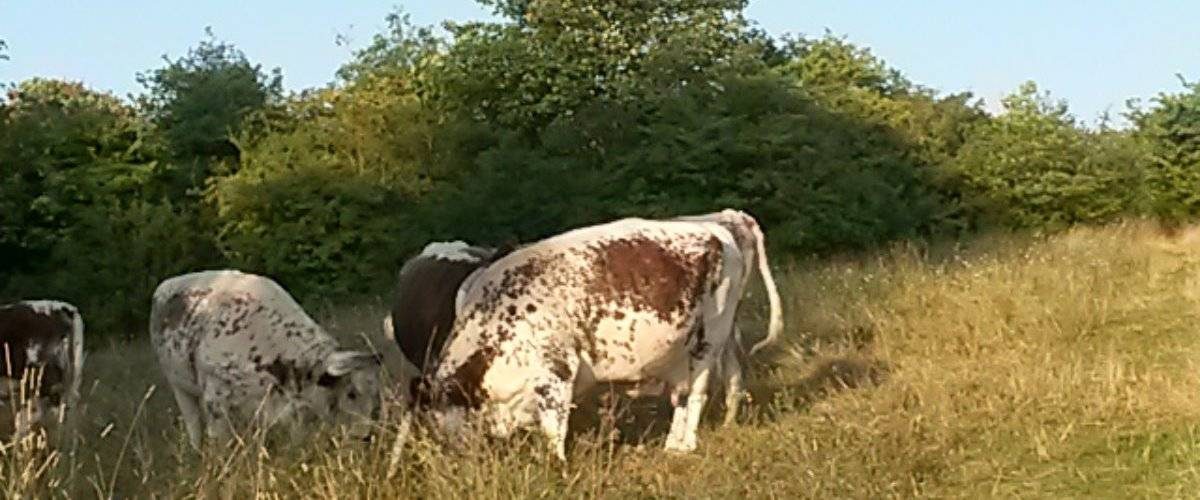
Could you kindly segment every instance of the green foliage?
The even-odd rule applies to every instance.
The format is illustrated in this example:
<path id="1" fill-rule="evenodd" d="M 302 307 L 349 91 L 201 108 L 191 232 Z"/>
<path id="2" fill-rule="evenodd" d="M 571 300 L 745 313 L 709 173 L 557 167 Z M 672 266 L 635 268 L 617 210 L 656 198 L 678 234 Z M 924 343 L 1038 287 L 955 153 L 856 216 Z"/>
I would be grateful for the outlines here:
<path id="1" fill-rule="evenodd" d="M 898 237 L 915 236 L 920 226 L 934 213 L 937 202 L 923 185 L 916 164 L 906 158 L 902 148 L 886 131 L 841 114 L 829 112 L 777 77 L 765 75 L 752 77 L 732 77 L 720 81 L 722 91 L 711 100 L 704 91 L 684 92 L 680 97 L 663 100 L 653 111 L 649 122 L 639 128 L 639 142 L 617 161 L 626 172 L 624 186 L 629 186 L 629 211 L 665 216 L 680 213 L 709 211 L 731 206 L 747 208 L 770 226 L 772 242 L 792 251 L 825 252 L 837 249 L 860 248 Z"/>
<path id="2" fill-rule="evenodd" d="M 214 178 L 208 198 L 218 212 L 220 246 L 234 265 L 276 276 L 304 297 L 344 295 L 384 283 L 392 276 L 391 268 L 406 250 L 420 244 L 406 230 L 404 210 L 431 187 L 435 121 L 422 106 L 409 81 L 401 73 L 368 71 L 363 63 L 352 72 L 359 79 L 342 88 L 317 91 L 289 101 L 281 117 L 266 118 L 263 126 L 273 131 L 256 140 L 247 135 L 239 171 Z"/>
<path id="3" fill-rule="evenodd" d="M 1155 100 L 1156 106 L 1149 110 L 1135 111 L 1132 116 L 1140 136 L 1150 153 L 1145 157 L 1146 183 L 1151 212 L 1168 221 L 1180 222 L 1200 215 L 1200 83 L 1184 83 L 1185 91 L 1173 94 L 1162 93 Z"/>
<path id="4" fill-rule="evenodd" d="M 13 87 L 0 105 L 0 264 L 9 272 L 37 264 L 32 260 L 46 253 L 80 217 L 83 207 L 126 193 L 128 175 L 140 175 L 127 169 L 127 162 L 138 161 L 137 118 L 132 109 L 111 95 L 92 91 L 77 83 L 32 78 Z"/>
<path id="5" fill-rule="evenodd" d="M 730 59 L 738 47 L 744 24 L 741 14 L 743 0 L 677 0 L 662 2 L 619 0 L 571 0 L 513 1 L 500 0 L 485 2 L 510 19 L 511 23 L 473 23 L 448 25 L 455 38 L 437 74 L 439 96 L 453 108 L 465 111 L 472 117 L 511 130 L 535 133 L 558 117 L 570 115 L 595 102 L 629 103 L 664 89 L 703 84 Z"/>
<path id="6" fill-rule="evenodd" d="M 355 52 L 353 59 L 337 70 L 337 76 L 344 82 L 353 83 L 371 79 L 398 77 L 415 85 L 417 77 L 424 74 L 434 62 L 436 56 L 443 48 L 442 40 L 433 35 L 432 29 L 428 27 L 418 27 L 411 24 L 409 16 L 401 11 L 397 10 L 388 14 L 385 19 L 387 26 L 385 33 L 376 34 L 368 46 Z"/>
<path id="7" fill-rule="evenodd" d="M 239 152 L 232 138 L 238 135 L 247 116 L 277 102 L 282 93 L 282 77 L 278 68 L 266 74 L 260 65 L 251 63 L 242 52 L 231 44 L 216 40 L 211 31 L 206 29 L 208 38 L 176 60 L 164 59 L 166 66 L 138 75 L 138 80 L 149 92 L 139 98 L 140 105 L 167 145 L 177 186 L 181 190 L 203 186 L 211 162 L 234 159 Z"/>
<path id="8" fill-rule="evenodd" d="M 159 200 L 164 193 L 163 172 L 143 147 L 145 128 L 133 108 L 111 95 L 92 91 L 77 83 L 32 78 L 15 86 L 0 107 L 0 266 L 0 299 L 55 297 L 72 301 L 86 312 L 89 324 L 103 331 L 128 334 L 141 330 L 150 293 L 160 279 L 216 260 L 199 207 L 178 206 Z"/>
<path id="9" fill-rule="evenodd" d="M 161 280 L 185 272 L 215 265 L 218 260 L 215 249 L 207 236 L 212 230 L 202 216 L 194 211 L 168 202 L 151 202 L 136 200 L 128 203 L 114 202 L 90 206 L 42 258 L 43 272 L 15 275 L 0 294 L 10 298 L 29 297 L 27 290 L 37 290 L 37 297 L 53 297 L 67 300 L 81 308 L 87 320 L 89 331 L 101 336 L 139 337 L 143 332 L 148 318 L 148 306 L 154 289 Z"/>
<path id="10" fill-rule="evenodd" d="M 1106 221 L 1130 209 L 1137 201 L 1137 190 L 1129 188 L 1137 184 L 1136 157 L 1130 157 L 1126 147 L 1117 155 L 1097 145 L 1120 137 L 1113 134 L 1090 134 L 1079 127 L 1069 113 L 1065 103 L 1051 100 L 1048 94 L 1039 92 L 1035 84 L 1030 82 L 1002 100 L 1006 113 L 975 128 L 954 160 L 948 164 L 949 174 L 956 177 L 962 194 L 961 202 L 977 217 L 1011 227 L 1054 228 L 1084 222 Z"/>
<path id="11" fill-rule="evenodd" d="M 957 202 L 959 196 L 958 187 L 947 183 L 943 166 L 957 155 L 970 129 L 988 118 L 968 92 L 943 96 L 913 84 L 867 49 L 855 46 L 843 38 L 827 33 L 822 38 L 786 40 L 769 57 L 774 71 L 790 79 L 823 110 L 857 123 L 859 129 L 872 131 L 865 136 L 853 134 L 842 140 L 870 141 L 894 161 L 905 162 L 913 166 L 914 174 L 938 200 L 934 205 L 924 205 L 934 209 L 921 224 L 921 233 L 960 233 L 971 225 L 970 217 Z"/>
<path id="12" fill-rule="evenodd" d="M 883 95 L 893 95 L 909 91 L 912 85 L 897 69 L 891 68 L 865 48 L 854 45 L 845 39 L 827 32 L 823 37 L 814 39 L 785 39 L 781 50 L 786 56 L 786 62 L 780 65 L 779 70 L 795 78 L 798 84 L 807 89 L 821 93 L 832 94 L 846 88 Z"/>

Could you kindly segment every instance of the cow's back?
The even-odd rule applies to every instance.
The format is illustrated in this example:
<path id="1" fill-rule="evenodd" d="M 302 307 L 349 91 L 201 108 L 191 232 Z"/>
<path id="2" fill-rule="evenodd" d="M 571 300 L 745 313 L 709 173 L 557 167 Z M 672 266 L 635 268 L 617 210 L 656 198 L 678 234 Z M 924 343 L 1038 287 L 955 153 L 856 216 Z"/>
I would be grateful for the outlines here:
<path id="1" fill-rule="evenodd" d="M 725 248 L 735 244 L 727 234 L 719 235 L 690 223 L 625 219 L 571 231 L 522 248 L 489 265 L 463 292 L 465 305 L 438 368 L 439 379 L 462 392 L 472 407 L 482 385 L 488 385 L 488 393 L 504 392 L 505 379 L 520 384 L 530 364 L 541 364 L 557 371 L 555 357 L 568 350 L 588 358 L 598 379 L 637 381 L 675 363 L 699 318 L 699 302 L 717 286 Z"/>
<path id="2" fill-rule="evenodd" d="M 155 292 L 151 318 L 151 336 L 164 373 L 172 384 L 193 393 L 199 392 L 204 377 L 218 377 L 265 390 L 271 383 L 287 385 L 291 378 L 308 376 L 310 367 L 296 364 L 305 359 L 323 359 L 323 355 L 335 349 L 335 343 L 278 284 L 268 278 L 234 271 L 207 271 L 175 277 L 163 282 Z"/>

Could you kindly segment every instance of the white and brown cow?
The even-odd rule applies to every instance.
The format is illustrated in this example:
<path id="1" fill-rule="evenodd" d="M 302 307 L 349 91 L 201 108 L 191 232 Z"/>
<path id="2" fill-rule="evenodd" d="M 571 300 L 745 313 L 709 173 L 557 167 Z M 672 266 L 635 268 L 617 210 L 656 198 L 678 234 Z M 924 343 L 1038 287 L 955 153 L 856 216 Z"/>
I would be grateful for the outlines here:
<path id="1" fill-rule="evenodd" d="M 454 323 L 456 302 L 461 284 L 474 272 L 485 266 L 500 255 L 497 249 L 470 245 L 462 241 L 429 243 L 419 254 L 406 261 L 398 275 L 390 313 L 383 321 L 386 336 L 394 338 L 405 358 L 418 372 L 422 372 L 428 363 L 441 349 Z"/>
<path id="2" fill-rule="evenodd" d="M 159 362 L 182 413 L 191 444 L 199 448 L 203 432 L 215 440 L 228 440 L 235 427 L 255 422 L 270 426 L 279 423 L 287 424 L 298 435 L 302 424 L 320 420 L 328 424 L 367 424 L 380 409 L 379 360 L 373 353 L 339 350 L 337 341 L 312 319 L 281 286 L 268 278 L 231 270 L 190 273 L 163 281 L 154 293 L 150 322 L 151 337 Z"/>
<path id="3" fill-rule="evenodd" d="M 79 401 L 82 369 L 84 324 L 78 309 L 72 305 L 64 302 L 48 300 L 26 301 L 0 306 L 0 404 L 5 424 L 11 424 L 16 437 L 21 437 L 43 423 L 47 407 L 57 407 L 59 420 L 65 418 L 67 410 L 73 410 Z"/>
<path id="4" fill-rule="evenodd" d="M 658 221 L 632 218 L 575 230 L 521 248 L 489 265 L 463 286 L 458 320 L 431 376 L 417 390 L 418 403 L 432 406 L 434 420 L 450 433 L 462 427 L 468 414 L 478 415 L 492 435 L 505 435 L 520 427 L 537 424 L 550 439 L 556 455 L 565 459 L 566 424 L 573 400 L 598 383 L 664 384 L 676 409 L 665 447 L 688 452 L 697 446 L 696 432 L 707 397 L 709 380 L 731 348 L 734 318 L 748 269 L 739 241 L 714 213 L 711 219 Z M 772 311 L 772 330 L 779 328 L 778 312 Z M 766 259 L 761 249 L 755 256 Z"/>

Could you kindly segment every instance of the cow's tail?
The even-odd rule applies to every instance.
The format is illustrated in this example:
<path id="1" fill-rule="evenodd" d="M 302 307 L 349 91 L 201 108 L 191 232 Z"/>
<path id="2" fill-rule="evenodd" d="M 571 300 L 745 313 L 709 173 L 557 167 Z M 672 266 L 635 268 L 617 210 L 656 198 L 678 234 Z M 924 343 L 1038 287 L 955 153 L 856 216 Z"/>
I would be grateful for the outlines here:
<path id="1" fill-rule="evenodd" d="M 73 407 L 77 405 L 81 398 L 82 375 L 84 360 L 84 322 L 81 314 L 76 308 L 72 312 L 72 336 L 71 340 L 72 358 L 71 363 L 72 377 L 70 389 L 68 396 L 68 407 Z"/>
<path id="2" fill-rule="evenodd" d="M 767 293 L 770 309 L 768 332 L 767 336 L 752 347 L 748 355 L 752 356 L 758 351 L 777 341 L 783 329 L 782 311 L 781 300 L 777 290 L 776 285 L 770 270 L 765 249 L 765 238 L 756 221 L 751 226 L 755 239 L 758 268 L 762 281 Z"/>

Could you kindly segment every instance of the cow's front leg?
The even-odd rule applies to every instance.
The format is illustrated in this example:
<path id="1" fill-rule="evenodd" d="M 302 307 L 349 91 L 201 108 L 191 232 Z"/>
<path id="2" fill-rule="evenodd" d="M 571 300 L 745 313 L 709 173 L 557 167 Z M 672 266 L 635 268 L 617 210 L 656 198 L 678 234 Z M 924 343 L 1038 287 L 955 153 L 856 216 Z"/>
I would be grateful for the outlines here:
<path id="1" fill-rule="evenodd" d="M 534 386 L 535 402 L 540 426 L 548 440 L 554 455 L 562 461 L 566 462 L 566 442 L 568 435 L 568 425 L 572 402 L 573 390 L 572 380 L 562 380 L 554 378 L 542 381 Z"/>
<path id="2" fill-rule="evenodd" d="M 230 391 L 226 390 L 221 383 L 210 383 L 205 386 L 202 397 L 202 408 L 204 424 L 207 435 L 212 442 L 224 445 L 233 437 L 232 414 L 227 404 L 230 400 Z"/>
<path id="3" fill-rule="evenodd" d="M 193 395 L 182 390 L 183 389 L 173 387 L 172 391 L 178 406 L 188 435 L 189 442 L 196 451 L 200 449 L 203 430 L 203 418 L 198 399 Z"/>

